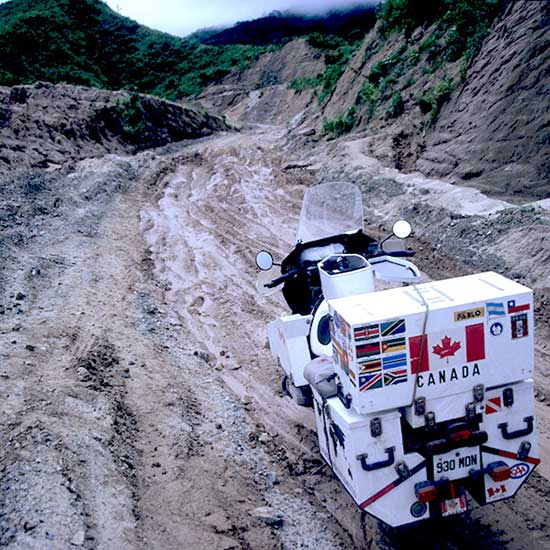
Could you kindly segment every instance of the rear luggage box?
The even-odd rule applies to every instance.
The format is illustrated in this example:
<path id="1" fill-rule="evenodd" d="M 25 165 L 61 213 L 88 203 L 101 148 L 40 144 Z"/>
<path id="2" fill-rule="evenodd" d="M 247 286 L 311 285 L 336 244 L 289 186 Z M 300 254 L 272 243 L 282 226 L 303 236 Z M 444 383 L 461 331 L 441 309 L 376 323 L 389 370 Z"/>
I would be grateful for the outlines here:
<path id="1" fill-rule="evenodd" d="M 534 367 L 532 290 L 493 272 L 474 275 L 331 300 L 333 355 L 343 392 L 351 397 L 351 405 L 358 413 L 367 414 L 411 405 L 414 397 L 424 397 L 427 401 L 447 399 L 449 417 L 455 415 L 451 396 L 470 393 L 475 385 L 487 387 L 515 382 L 532 377 Z"/>

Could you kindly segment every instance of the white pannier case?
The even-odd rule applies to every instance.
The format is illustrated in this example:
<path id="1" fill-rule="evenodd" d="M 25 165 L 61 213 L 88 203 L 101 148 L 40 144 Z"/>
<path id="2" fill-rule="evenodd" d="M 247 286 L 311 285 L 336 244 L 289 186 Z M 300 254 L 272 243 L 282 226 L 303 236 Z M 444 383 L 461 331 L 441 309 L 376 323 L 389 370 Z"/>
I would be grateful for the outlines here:
<path id="1" fill-rule="evenodd" d="M 329 300 L 332 323 L 333 364 L 340 388 L 339 396 L 327 398 L 313 388 L 315 413 L 321 453 L 358 506 L 390 525 L 397 526 L 432 517 L 450 515 L 467 509 L 466 491 L 482 505 L 513 496 L 539 462 L 536 437 L 533 389 L 533 307 L 531 290 L 495 273 L 482 274 Z"/>
<path id="2" fill-rule="evenodd" d="M 333 321 L 332 339 L 334 360 L 344 393 L 351 397 L 351 405 L 359 413 L 372 413 L 410 405 L 417 396 L 437 403 L 442 417 L 453 418 L 457 400 L 447 398 L 472 390 L 474 385 L 493 386 L 511 383 L 532 377 L 534 366 L 532 290 L 495 273 L 489 272 L 474 275 L 331 300 L 329 306 Z"/>

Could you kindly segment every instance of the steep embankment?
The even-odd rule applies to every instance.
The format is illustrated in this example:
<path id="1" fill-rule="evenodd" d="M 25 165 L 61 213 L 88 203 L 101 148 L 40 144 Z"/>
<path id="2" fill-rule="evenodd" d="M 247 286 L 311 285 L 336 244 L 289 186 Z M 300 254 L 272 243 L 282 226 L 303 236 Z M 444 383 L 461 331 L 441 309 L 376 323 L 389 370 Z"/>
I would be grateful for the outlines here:
<path id="1" fill-rule="evenodd" d="M 421 154 L 416 166 L 425 173 L 439 177 L 447 177 L 456 182 L 470 181 L 487 193 L 517 196 L 521 198 L 547 198 L 550 192 L 550 97 L 549 89 L 550 75 L 550 2 L 513 2 L 504 16 L 495 25 L 476 60 L 470 68 L 464 85 L 452 95 L 448 104 L 443 107 L 440 118 L 426 139 L 426 150 Z"/>
<path id="2" fill-rule="evenodd" d="M 454 27 L 449 27 L 449 13 L 441 19 L 405 32 L 395 32 L 385 39 L 380 25 L 366 36 L 363 47 L 350 64 L 323 110 L 326 120 L 337 119 L 350 108 L 354 110 L 353 126 L 355 130 L 364 132 L 368 152 L 395 167 L 411 170 L 418 169 L 426 174 L 474 185 L 493 195 L 526 200 L 548 198 L 550 169 L 547 152 L 550 141 L 550 97 L 546 91 L 550 71 L 550 2 L 517 1 L 508 3 L 495 20 L 487 37 L 474 44 L 452 53 Z M 459 21 L 469 21 L 462 13 L 452 15 Z"/>
<path id="3" fill-rule="evenodd" d="M 291 121 L 295 116 L 303 113 L 303 119 L 307 110 L 310 118 L 320 111 L 312 89 L 297 95 L 289 86 L 292 80 L 300 77 L 313 78 L 325 69 L 324 58 L 320 51 L 308 45 L 305 40 L 296 40 L 287 44 L 280 50 L 264 54 L 247 70 L 230 74 L 217 85 L 209 86 L 198 99 L 207 107 L 222 111 L 232 120 L 243 122 L 249 122 L 278 124 Z"/>
<path id="4" fill-rule="evenodd" d="M 205 136 L 228 127 L 221 119 L 179 104 L 150 97 L 124 92 L 107 92 L 90 88 L 40 83 L 34 86 L 0 87 L 0 171 L 33 167 L 45 167 L 51 164 L 62 164 L 68 161 L 114 153 L 130 153 L 180 140 Z"/>
<path id="5" fill-rule="evenodd" d="M 339 75 L 339 64 L 330 65 L 335 50 L 309 46 L 315 42 L 294 41 L 279 52 L 263 55 L 249 70 L 231 74 L 219 86 L 208 88 L 201 98 L 239 121 L 289 123 L 299 131 L 314 129 L 330 139 L 351 132 L 357 133 L 366 154 L 374 156 L 389 166 L 475 186 L 492 195 L 524 202 L 549 197 L 550 162 L 547 153 L 550 142 L 550 97 L 546 91 L 550 71 L 550 3 L 521 0 L 510 2 L 495 0 L 489 2 L 457 0 L 453 3 L 435 2 L 439 10 L 410 17 L 399 10 L 408 3 L 392 2 Z M 293 118 L 307 106 L 307 116 Z"/>

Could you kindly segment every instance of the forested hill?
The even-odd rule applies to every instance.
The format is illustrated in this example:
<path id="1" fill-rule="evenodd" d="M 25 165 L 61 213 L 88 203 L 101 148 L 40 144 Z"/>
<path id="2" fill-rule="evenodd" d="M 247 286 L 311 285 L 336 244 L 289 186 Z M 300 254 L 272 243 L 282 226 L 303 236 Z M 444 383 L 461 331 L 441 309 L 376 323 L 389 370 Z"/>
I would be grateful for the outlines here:
<path id="1" fill-rule="evenodd" d="M 357 11 L 353 17 L 344 13 L 333 14 L 327 18 L 308 18 L 279 15 L 241 24 L 214 35 L 208 32 L 210 44 L 203 44 L 196 38 L 185 39 L 152 30 L 116 13 L 100 0 L 13 0 L 0 5 L 0 85 L 30 84 L 38 81 L 61 82 L 91 86 L 108 89 L 123 89 L 174 99 L 197 94 L 208 84 L 218 80 L 231 71 L 244 69 L 263 52 L 280 46 L 293 36 L 309 34 L 324 28 L 352 38 L 361 38 L 374 23 L 373 8 Z M 266 32 L 266 26 L 273 23 L 273 17 L 278 21 L 271 34 Z M 258 39 L 263 33 L 268 39 Z"/>
<path id="2" fill-rule="evenodd" d="M 186 40 L 150 29 L 119 15 L 99 0 L 13 0 L 0 6 L 0 84 L 7 85 L 30 83 L 40 80 L 86 85 L 109 89 L 124 89 L 166 97 L 170 99 L 197 93 L 206 84 L 233 70 L 244 67 L 266 49 L 252 46 L 235 46 L 224 48 L 202 45 L 195 41 Z"/>
<path id="3" fill-rule="evenodd" d="M 274 12 L 264 17 L 250 21 L 240 22 L 229 28 L 217 31 L 207 29 L 191 35 L 203 43 L 215 45 L 240 44 L 262 45 L 279 44 L 297 37 L 317 33 L 336 36 L 348 40 L 358 40 L 363 38 L 366 32 L 372 28 L 376 22 L 376 4 L 362 6 L 357 6 L 344 11 L 333 11 L 321 16 L 306 16 L 285 12 Z"/>

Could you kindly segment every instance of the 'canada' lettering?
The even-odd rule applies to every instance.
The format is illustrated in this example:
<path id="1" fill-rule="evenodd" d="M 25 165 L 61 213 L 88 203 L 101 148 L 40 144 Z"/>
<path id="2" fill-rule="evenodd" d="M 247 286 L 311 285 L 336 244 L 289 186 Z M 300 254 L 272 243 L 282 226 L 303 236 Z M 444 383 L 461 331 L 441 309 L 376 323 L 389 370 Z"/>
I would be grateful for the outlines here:
<path id="1" fill-rule="evenodd" d="M 453 367 L 453 369 L 441 370 L 436 373 L 423 374 L 419 374 L 417 378 L 417 387 L 421 388 L 425 386 L 430 386 L 438 384 L 443 384 L 461 379 L 465 379 L 470 377 L 479 376 L 481 373 L 478 364 L 476 363 L 473 365 L 464 365 L 460 368 Z"/>

